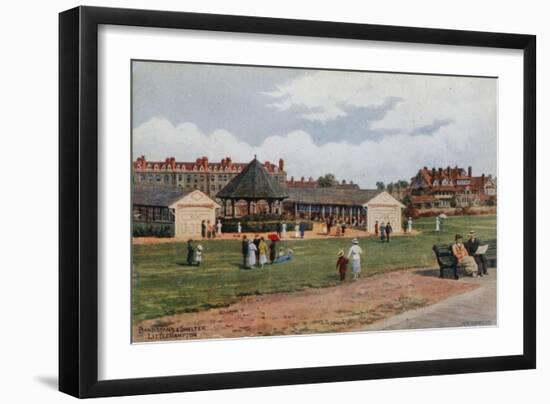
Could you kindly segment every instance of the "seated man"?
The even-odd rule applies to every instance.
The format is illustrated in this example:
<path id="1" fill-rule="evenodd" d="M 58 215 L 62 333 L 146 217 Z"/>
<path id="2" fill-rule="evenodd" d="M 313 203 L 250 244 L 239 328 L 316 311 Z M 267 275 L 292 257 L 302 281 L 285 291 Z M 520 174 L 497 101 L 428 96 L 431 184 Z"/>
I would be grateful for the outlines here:
<path id="1" fill-rule="evenodd" d="M 461 235 L 457 234 L 455 237 L 455 242 L 452 246 L 452 250 L 453 254 L 456 258 L 459 264 L 463 266 L 467 275 L 469 275 L 473 277 L 477 277 L 478 268 L 477 264 L 474 258 L 470 256 L 462 241 L 463 239 Z"/>
<path id="2" fill-rule="evenodd" d="M 474 258 L 478 266 L 478 272 L 480 276 L 488 276 L 487 267 L 487 262 L 485 256 L 479 254 L 475 254 L 481 244 L 480 240 L 476 236 L 476 234 L 473 230 L 469 232 L 469 240 L 464 244 L 470 256 Z"/>

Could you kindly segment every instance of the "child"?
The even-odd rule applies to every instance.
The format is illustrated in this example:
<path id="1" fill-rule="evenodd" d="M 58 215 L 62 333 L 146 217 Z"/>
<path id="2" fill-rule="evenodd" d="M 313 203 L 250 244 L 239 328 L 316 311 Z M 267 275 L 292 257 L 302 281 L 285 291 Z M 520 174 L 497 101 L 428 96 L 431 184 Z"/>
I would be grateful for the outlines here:
<path id="1" fill-rule="evenodd" d="M 345 255 L 344 250 L 340 250 L 338 253 L 337 257 L 336 268 L 338 270 L 340 279 L 341 282 L 345 281 L 347 267 L 349 260 L 343 255 Z"/>
<path id="2" fill-rule="evenodd" d="M 203 249 L 202 245 L 199 244 L 196 249 L 195 256 L 195 261 L 197 266 L 201 266 L 203 251 Z"/>

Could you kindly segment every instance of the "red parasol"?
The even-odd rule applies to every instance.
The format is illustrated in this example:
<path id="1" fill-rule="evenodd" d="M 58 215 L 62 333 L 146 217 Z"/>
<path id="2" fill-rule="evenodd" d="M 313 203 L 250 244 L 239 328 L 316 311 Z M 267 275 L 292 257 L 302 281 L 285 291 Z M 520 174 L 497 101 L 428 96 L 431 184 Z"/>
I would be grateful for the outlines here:
<path id="1" fill-rule="evenodd" d="M 278 235 L 276 234 L 270 234 L 267 236 L 269 240 L 274 241 L 280 241 L 280 239 Z"/>

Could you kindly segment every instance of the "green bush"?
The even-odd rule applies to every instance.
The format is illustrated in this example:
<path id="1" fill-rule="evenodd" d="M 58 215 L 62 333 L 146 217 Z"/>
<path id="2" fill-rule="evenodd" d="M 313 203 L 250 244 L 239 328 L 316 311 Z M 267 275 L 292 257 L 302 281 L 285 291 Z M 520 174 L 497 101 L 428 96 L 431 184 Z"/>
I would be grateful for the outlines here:
<path id="1" fill-rule="evenodd" d="M 275 215 L 252 215 L 239 218 L 222 219 L 222 228 L 224 233 L 237 233 L 237 225 L 240 221 L 242 229 L 242 232 L 277 232 L 277 224 L 284 221 L 287 225 L 287 232 L 293 231 L 296 225 L 296 221 L 283 220 Z M 305 230 L 309 231 L 313 229 L 313 222 L 302 220 L 305 225 Z M 272 216 L 276 216 L 275 220 Z"/>
<path id="2" fill-rule="evenodd" d="M 161 237 L 159 238 L 173 237 L 175 233 L 174 224 L 166 223 L 151 223 L 133 222 L 133 237 Z"/>

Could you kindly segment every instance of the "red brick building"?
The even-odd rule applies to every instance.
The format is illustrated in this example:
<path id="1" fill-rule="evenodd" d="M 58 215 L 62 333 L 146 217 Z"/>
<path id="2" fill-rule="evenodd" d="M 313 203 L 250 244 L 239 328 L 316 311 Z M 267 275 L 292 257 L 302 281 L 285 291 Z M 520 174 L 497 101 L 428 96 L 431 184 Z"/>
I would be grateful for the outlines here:
<path id="1" fill-rule="evenodd" d="M 142 155 L 133 162 L 133 180 L 135 185 L 146 184 L 164 185 L 188 189 L 197 189 L 210 196 L 214 196 L 218 192 L 246 167 L 249 163 L 234 163 L 231 158 L 227 157 L 218 162 L 210 162 L 207 157 L 201 157 L 191 162 L 178 161 L 173 157 L 167 158 L 163 161 L 149 161 Z M 284 160 L 280 159 L 277 165 L 265 160 L 263 165 L 269 174 L 280 184 L 285 186 L 287 175 L 284 169 Z"/>
<path id="2" fill-rule="evenodd" d="M 467 170 L 457 167 L 452 168 L 448 166 L 447 168 L 434 168 L 430 169 L 426 167 L 419 170 L 416 176 L 412 177 L 408 190 L 413 206 L 418 209 L 448 208 L 455 207 L 478 206 L 496 204 L 497 190 L 497 186 L 496 179 L 489 175 L 473 176 L 471 166 Z"/>

